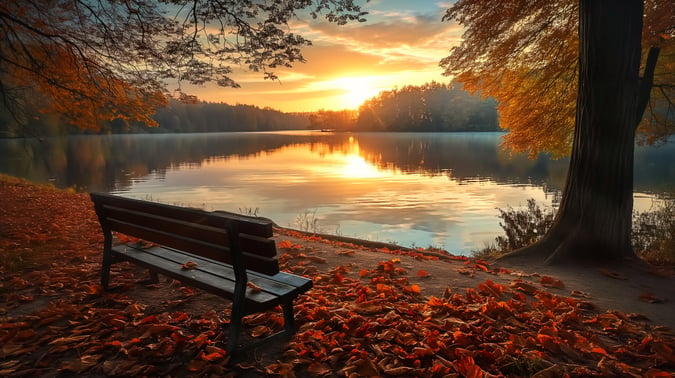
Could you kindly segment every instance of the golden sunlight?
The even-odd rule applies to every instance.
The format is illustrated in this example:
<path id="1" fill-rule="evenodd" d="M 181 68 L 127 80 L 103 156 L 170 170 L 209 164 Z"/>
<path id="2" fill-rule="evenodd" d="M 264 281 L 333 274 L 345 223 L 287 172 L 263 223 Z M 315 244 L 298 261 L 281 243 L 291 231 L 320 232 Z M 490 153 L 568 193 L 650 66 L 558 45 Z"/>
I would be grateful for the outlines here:
<path id="1" fill-rule="evenodd" d="M 344 147 L 347 154 L 340 158 L 341 162 L 340 166 L 338 170 L 340 175 L 349 178 L 370 178 L 381 177 L 385 175 L 385 173 L 381 172 L 377 167 L 368 162 L 359 154 L 360 148 L 358 143 L 353 136 L 350 136 L 348 143 Z"/>
<path id="2" fill-rule="evenodd" d="M 352 178 L 371 178 L 380 177 L 385 175 L 376 167 L 369 163 L 361 156 L 354 154 L 350 154 L 345 157 L 343 166 L 341 167 L 339 172 L 342 176 Z"/>
<path id="3" fill-rule="evenodd" d="M 377 95 L 380 91 L 371 77 L 344 77 L 334 80 L 335 87 L 343 91 L 344 94 L 339 98 L 345 108 L 356 109 L 365 101 Z"/>

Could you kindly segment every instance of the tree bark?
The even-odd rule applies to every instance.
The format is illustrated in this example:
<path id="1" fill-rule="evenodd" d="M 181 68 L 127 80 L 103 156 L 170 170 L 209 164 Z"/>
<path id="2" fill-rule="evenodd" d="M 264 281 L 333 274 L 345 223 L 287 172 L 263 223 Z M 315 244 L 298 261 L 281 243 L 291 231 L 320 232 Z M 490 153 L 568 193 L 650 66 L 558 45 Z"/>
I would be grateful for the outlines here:
<path id="1" fill-rule="evenodd" d="M 639 111 L 641 43 L 643 0 L 580 0 L 579 46 L 579 74 L 577 106 L 573 147 L 563 197 L 555 220 L 551 228 L 541 241 L 512 253 L 511 256 L 544 256 L 548 264 L 579 258 L 591 258 L 600 260 L 634 258 L 631 242 L 633 191 L 633 159 L 635 130 L 641 116 Z"/>

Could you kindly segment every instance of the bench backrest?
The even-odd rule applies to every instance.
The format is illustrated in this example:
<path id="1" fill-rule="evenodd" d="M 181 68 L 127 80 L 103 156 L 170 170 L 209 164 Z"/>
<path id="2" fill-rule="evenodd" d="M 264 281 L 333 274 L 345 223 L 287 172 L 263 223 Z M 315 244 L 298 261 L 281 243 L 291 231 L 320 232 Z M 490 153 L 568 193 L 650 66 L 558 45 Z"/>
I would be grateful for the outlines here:
<path id="1" fill-rule="evenodd" d="M 230 264 L 234 263 L 231 248 L 233 239 L 228 233 L 228 226 L 232 221 L 239 235 L 239 244 L 245 269 L 271 275 L 279 273 L 275 242 L 269 238 L 273 235 L 272 222 L 264 219 L 223 212 L 212 212 L 133 199 L 102 193 L 90 193 L 91 197 L 104 232 L 114 231 L 158 244 Z"/>

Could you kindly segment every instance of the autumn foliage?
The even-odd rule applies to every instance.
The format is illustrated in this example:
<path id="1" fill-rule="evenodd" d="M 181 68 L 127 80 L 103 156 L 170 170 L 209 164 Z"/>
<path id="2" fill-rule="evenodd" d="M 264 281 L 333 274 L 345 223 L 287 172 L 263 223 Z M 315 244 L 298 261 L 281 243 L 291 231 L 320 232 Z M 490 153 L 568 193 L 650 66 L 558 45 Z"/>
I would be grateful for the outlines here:
<path id="1" fill-rule="evenodd" d="M 544 287 L 564 287 L 564 283 L 549 275 L 538 278 L 543 287 L 516 278 L 508 286 L 489 280 L 463 290 L 448 290 L 441 296 L 422 295 L 426 270 L 408 270 L 400 260 L 411 257 L 433 264 L 444 264 L 446 259 L 461 263 L 461 275 L 487 271 L 495 275 L 508 274 L 480 261 L 423 251 L 380 249 L 382 260 L 371 267 L 331 266 L 314 249 L 288 239 L 304 238 L 308 243 L 328 243 L 340 253 L 358 259 L 359 251 L 368 248 L 279 230 L 280 261 L 285 270 L 312 277 L 315 287 L 296 302 L 296 320 L 300 331 L 288 342 L 234 359 L 223 350 L 229 312 L 227 304 L 179 283 L 164 280 L 158 285 L 141 285 L 147 273 L 124 263 L 113 272 L 118 287 L 106 293 L 98 285 L 101 244 L 100 230 L 87 196 L 14 181 L 1 180 L 0 276 L 4 277 L 0 289 L 0 376 L 53 376 L 58 374 L 148 376 L 234 376 L 247 373 L 253 376 L 329 376 L 510 377 L 597 376 L 666 377 L 675 372 L 675 339 L 666 328 L 644 324 L 639 315 L 597 311 L 580 292 L 569 298 L 552 294 Z M 250 337 L 261 337 L 281 328 L 284 318 L 279 310 L 245 317 L 245 324 Z M 146 290 L 152 294 L 144 300 L 138 294 Z M 154 297 L 167 298 L 153 303 Z"/>
<path id="2" fill-rule="evenodd" d="M 576 108 L 578 69 L 578 46 L 579 5 L 577 1 L 506 1 L 497 6 L 490 0 L 455 1 L 447 10 L 444 21 L 457 21 L 465 27 L 461 45 L 451 48 L 450 55 L 440 61 L 447 75 L 464 84 L 464 88 L 497 99 L 500 126 L 510 132 L 504 136 L 504 144 L 516 152 L 528 152 L 532 157 L 546 151 L 560 157 L 569 154 L 572 143 Z M 671 0 L 646 0 L 642 38 L 644 53 L 652 47 L 663 49 L 657 67 L 649 106 L 638 131 L 640 140 L 651 142 L 662 140 L 673 133 L 672 113 L 673 56 L 673 8 Z"/>

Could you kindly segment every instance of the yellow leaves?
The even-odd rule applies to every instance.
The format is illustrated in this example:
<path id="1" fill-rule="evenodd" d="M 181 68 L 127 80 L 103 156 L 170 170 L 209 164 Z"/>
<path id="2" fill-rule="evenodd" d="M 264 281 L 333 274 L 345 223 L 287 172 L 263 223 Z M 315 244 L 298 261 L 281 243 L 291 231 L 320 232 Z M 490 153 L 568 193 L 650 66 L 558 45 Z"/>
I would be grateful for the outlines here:
<path id="1" fill-rule="evenodd" d="M 137 86 L 113 71 L 101 71 L 92 67 L 104 62 L 89 61 L 62 46 L 54 44 L 25 45 L 30 55 L 30 60 L 22 54 L 16 54 L 12 57 L 18 60 L 19 65 L 12 66 L 13 70 L 6 78 L 12 86 L 31 89 L 32 93 L 29 99 L 33 108 L 39 112 L 59 115 L 64 122 L 84 129 L 98 130 L 102 121 L 110 121 L 116 119 L 124 119 L 143 123 L 149 126 L 158 126 L 152 117 L 156 108 L 166 105 L 166 98 L 159 88 L 149 91 Z M 39 69 L 31 68 L 36 62 L 41 65 Z"/>

